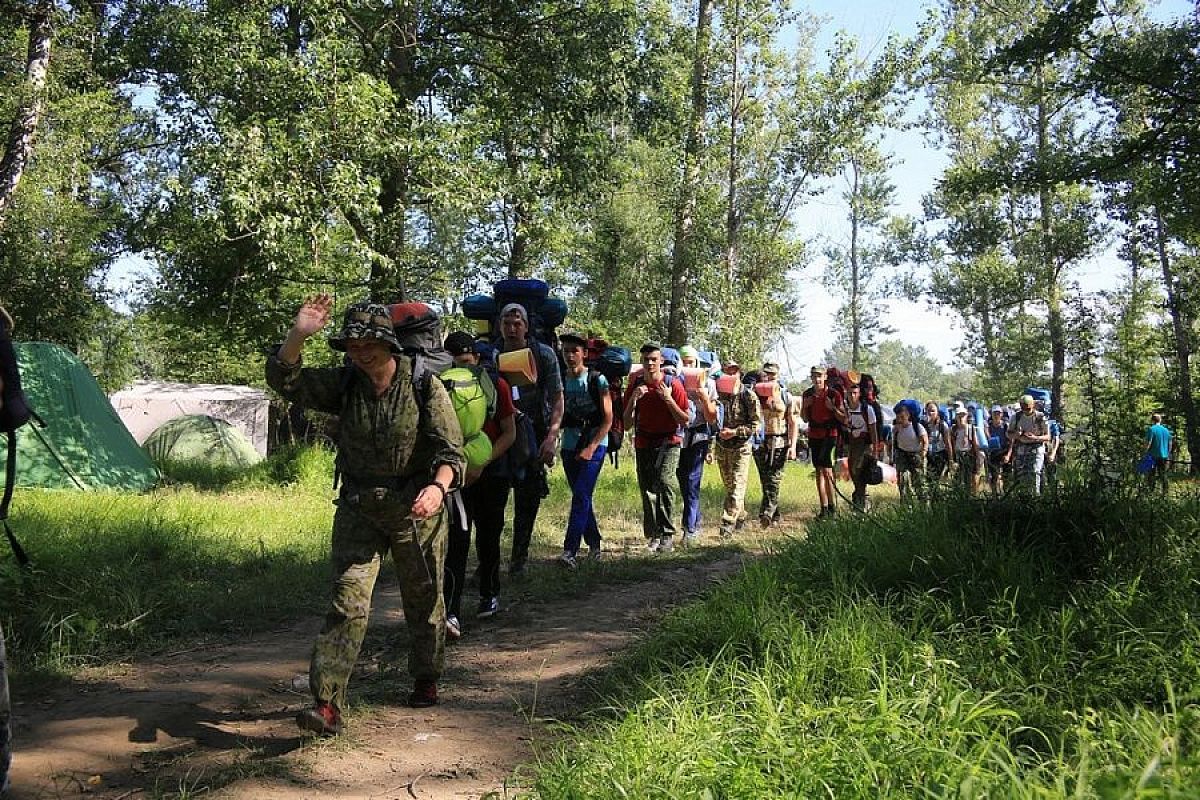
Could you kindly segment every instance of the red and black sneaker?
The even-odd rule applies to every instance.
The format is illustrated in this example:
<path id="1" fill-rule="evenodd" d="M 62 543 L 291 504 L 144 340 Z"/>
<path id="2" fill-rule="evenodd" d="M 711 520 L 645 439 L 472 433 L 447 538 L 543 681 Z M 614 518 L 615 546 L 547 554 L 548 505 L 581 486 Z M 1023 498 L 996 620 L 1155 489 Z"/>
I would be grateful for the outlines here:
<path id="1" fill-rule="evenodd" d="M 413 690 L 410 694 L 408 700 L 408 706 L 415 708 L 425 708 L 433 706 L 438 703 L 438 693 L 437 684 L 434 680 L 419 679 L 415 681 Z"/>
<path id="2" fill-rule="evenodd" d="M 296 722 L 300 729 L 324 737 L 335 736 L 341 733 L 342 723 L 340 712 L 336 706 L 327 702 L 319 702 L 312 707 L 304 709 L 297 713 Z"/>

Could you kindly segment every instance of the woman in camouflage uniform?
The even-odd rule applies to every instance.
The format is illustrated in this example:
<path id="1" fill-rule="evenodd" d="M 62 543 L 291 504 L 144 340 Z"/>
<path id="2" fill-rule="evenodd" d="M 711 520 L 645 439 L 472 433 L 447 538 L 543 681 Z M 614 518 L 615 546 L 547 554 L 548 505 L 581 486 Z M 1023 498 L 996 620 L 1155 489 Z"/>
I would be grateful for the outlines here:
<path id="1" fill-rule="evenodd" d="M 412 641 L 408 664 L 415 683 L 407 702 L 415 708 L 437 703 L 437 682 L 443 666 L 445 612 L 442 585 L 447 529 L 443 507 L 446 493 L 460 484 L 465 464 L 461 431 L 447 391 L 439 380 L 413 380 L 410 360 L 401 356 L 386 305 L 359 302 L 347 309 L 343 327 L 328 343 L 335 349 L 346 352 L 350 365 L 330 368 L 302 368 L 301 355 L 304 341 L 326 325 L 333 302 L 327 294 L 306 299 L 284 341 L 267 359 L 267 382 L 286 399 L 316 410 L 338 415 L 337 466 L 343 480 L 333 523 L 332 556 L 335 576 L 332 604 L 316 642 L 310 667 L 310 683 L 315 705 L 297 715 L 300 728 L 326 736 L 340 733 L 347 683 L 365 635 L 372 591 L 384 555 L 390 553 L 399 577 L 405 617 Z"/>

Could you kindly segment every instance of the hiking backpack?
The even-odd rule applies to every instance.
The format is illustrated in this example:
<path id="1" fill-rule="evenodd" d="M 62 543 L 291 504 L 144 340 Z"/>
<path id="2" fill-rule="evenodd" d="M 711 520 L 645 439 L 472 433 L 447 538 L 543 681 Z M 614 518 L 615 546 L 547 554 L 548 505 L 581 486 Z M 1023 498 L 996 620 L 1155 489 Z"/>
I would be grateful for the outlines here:
<path id="1" fill-rule="evenodd" d="M 540 445 L 532 419 L 518 408 L 514 408 L 514 421 L 516 432 L 514 441 L 505 454 L 503 464 L 497 462 L 497 468 L 503 468 L 504 477 L 509 477 L 519 482 L 524 480 L 528 473 L 530 465 L 540 457 Z M 498 387 L 500 376 L 497 360 L 498 349 L 488 342 L 477 342 L 476 347 L 480 360 L 480 368 L 486 372 L 494 387 Z"/>
<path id="2" fill-rule="evenodd" d="M 29 567 L 29 559 L 10 528 L 7 519 L 16 479 L 17 430 L 34 418 L 44 427 L 44 423 L 29 406 L 22 389 L 19 364 L 11 336 L 11 317 L 0 307 L 0 400 L 0 430 L 6 434 L 7 448 L 4 489 L 0 505 L 0 521 L 18 564 L 22 567 Z"/>
<path id="3" fill-rule="evenodd" d="M 500 338 L 499 313 L 507 304 L 516 303 L 525 309 L 528 318 L 530 339 L 548 346 L 554 351 L 562 367 L 561 349 L 558 342 L 556 328 L 564 322 L 569 311 L 567 303 L 562 298 L 550 296 L 549 284 L 542 280 L 513 278 L 495 282 L 491 295 L 478 294 L 465 297 L 462 306 L 464 315 L 477 323 L 476 333 L 494 342 Z"/>
<path id="4" fill-rule="evenodd" d="M 609 345 L 605 340 L 592 337 L 586 343 L 586 363 L 589 368 L 603 375 L 608 383 L 613 412 L 613 417 L 608 437 L 608 454 L 615 469 L 619 467 L 619 452 L 622 447 L 625 433 L 622 409 L 623 405 L 624 383 L 632 368 L 632 360 L 630 352 L 627 348 Z"/>
<path id="5" fill-rule="evenodd" d="M 401 303 L 389 307 L 394 332 L 404 354 L 410 360 L 415 395 L 419 405 L 423 402 L 428 380 L 435 377 L 441 381 L 447 390 L 462 432 L 464 443 L 482 434 L 483 424 L 496 413 L 497 395 L 495 385 L 486 371 L 482 368 L 456 365 L 450 355 L 444 348 L 440 318 L 436 311 L 425 303 Z"/>

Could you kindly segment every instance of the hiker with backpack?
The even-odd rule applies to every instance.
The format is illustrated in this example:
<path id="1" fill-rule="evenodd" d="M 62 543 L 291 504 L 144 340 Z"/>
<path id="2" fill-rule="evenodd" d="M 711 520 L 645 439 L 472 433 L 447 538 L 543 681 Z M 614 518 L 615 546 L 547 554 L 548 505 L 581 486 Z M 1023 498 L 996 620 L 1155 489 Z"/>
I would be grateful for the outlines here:
<path id="1" fill-rule="evenodd" d="M 699 541 L 701 483 L 705 464 L 711 459 L 710 448 L 714 431 L 720 429 L 721 409 L 716 400 L 716 387 L 707 370 L 701 365 L 699 352 L 689 344 L 679 349 L 686 393 L 695 412 L 684 431 L 677 474 L 682 498 L 682 514 L 683 544 L 690 545 Z"/>
<path id="2" fill-rule="evenodd" d="M 928 436 L 926 467 L 930 488 L 934 486 L 948 474 L 951 465 L 955 463 L 955 453 L 949 424 L 942 419 L 938 405 L 930 400 L 925 406 L 925 426 Z"/>
<path id="3" fill-rule="evenodd" d="M 1028 393 L 1021 396 L 1019 402 L 1020 411 L 1010 419 L 1008 434 L 1009 446 L 1004 458 L 1005 462 L 1014 464 L 1015 484 L 1036 496 L 1041 494 L 1046 446 L 1050 439 L 1049 425 L 1044 414 L 1036 409 L 1034 397 Z"/>
<path id="4" fill-rule="evenodd" d="M 752 438 L 759 426 L 761 419 L 759 404 L 753 394 L 743 383 L 739 363 L 731 360 L 724 365 L 722 374 L 716 382 L 722 418 L 714 450 L 725 490 L 719 534 L 722 540 L 730 541 L 736 531 L 741 530 L 746 516 L 744 504 L 752 455 Z"/>
<path id="5" fill-rule="evenodd" d="M 516 407 L 532 421 L 538 444 L 538 452 L 526 467 L 526 475 L 514 482 L 513 540 L 509 574 L 514 577 L 524 574 L 535 523 L 543 498 L 548 496 L 547 468 L 554 463 L 564 411 L 563 383 L 557 355 L 554 350 L 531 335 L 529 315 L 525 307 L 517 303 L 509 303 L 500 310 L 499 321 L 501 336 L 500 353 L 509 353 L 527 348 L 531 350 L 536 368 L 536 378 L 531 385 L 512 387 Z"/>
<path id="6" fill-rule="evenodd" d="M 956 477 L 965 493 L 972 495 L 977 491 L 980 449 L 975 426 L 970 422 L 968 409 L 960 403 L 954 410 L 954 424 L 951 430 L 951 445 L 954 453 Z"/>
<path id="7" fill-rule="evenodd" d="M 493 381 L 496 400 L 495 410 L 483 424 L 482 430 L 492 444 L 487 464 L 478 469 L 468 468 L 460 494 L 463 514 L 451 513 L 445 567 L 446 635 L 453 640 L 461 637 L 461 604 L 471 540 L 471 528 L 475 528 L 475 545 L 478 562 L 477 574 L 480 598 L 477 609 L 477 618 L 492 617 L 499 609 L 499 589 L 502 534 L 510 487 L 509 451 L 516 438 L 516 424 L 511 389 L 502 376 L 491 377 L 480 365 L 474 337 L 464 332 L 455 332 L 447 336 L 444 346 L 457 367 L 471 370 L 481 381 Z"/>
<path id="8" fill-rule="evenodd" d="M 558 560 L 567 568 L 576 569 L 581 540 L 589 545 L 589 560 L 598 560 L 602 554 L 600 534 L 592 502 L 594 489 L 607 452 L 608 434 L 614 416 L 608 382 L 604 375 L 586 366 L 587 339 L 575 333 L 563 333 L 559 338 L 566 367 L 563 377 L 564 411 L 561 448 L 563 470 L 572 493 L 572 501 L 564 538 L 563 551 Z"/>
<path id="9" fill-rule="evenodd" d="M 761 437 L 754 449 L 754 458 L 762 489 L 759 518 L 761 527 L 766 528 L 776 525 L 780 518 L 779 495 L 784 469 L 788 461 L 794 457 L 797 429 L 789 413 L 791 398 L 786 388 L 779 380 L 779 366 L 773 362 L 766 362 L 759 372 L 760 380 L 755 383 L 753 390 L 759 401 L 762 420 Z"/>
<path id="10" fill-rule="evenodd" d="M 461 484 L 466 463 L 460 426 L 447 389 L 438 379 L 413 377 L 413 360 L 403 355 L 387 305 L 359 302 L 347 308 L 341 330 L 327 341 L 332 349 L 346 353 L 349 364 L 326 369 L 302 366 L 303 343 L 327 325 L 333 305 L 331 296 L 323 293 L 304 300 L 283 343 L 271 350 L 266 363 L 266 382 L 287 400 L 339 417 L 336 464 L 342 480 L 332 530 L 333 599 L 314 647 L 309 671 L 314 705 L 296 715 L 300 728 L 327 737 L 342 730 L 341 709 L 345 707 L 346 689 L 365 634 L 373 589 L 383 557 L 390 552 L 399 578 L 406 622 L 410 635 L 409 670 L 415 682 L 407 703 L 419 709 L 438 703 L 438 683 L 444 664 L 445 610 L 442 588 L 447 526 L 444 511 L 446 495 Z"/>
<path id="11" fill-rule="evenodd" d="M 925 462 L 929 439 L 927 431 L 915 415 L 921 406 L 915 401 L 902 401 L 894 407 L 895 418 L 892 429 L 892 443 L 893 463 L 896 469 L 901 499 L 910 501 L 919 499 L 923 483 L 923 476 L 926 470 Z"/>
<path id="12" fill-rule="evenodd" d="M 644 535 L 647 540 L 647 549 L 653 553 L 668 553 L 673 550 L 675 533 L 674 506 L 682 430 L 689 418 L 687 394 L 682 380 L 664 372 L 662 347 L 650 341 L 640 348 L 642 370 L 630 383 L 625 395 L 623 412 L 625 428 L 633 431 L 637 478 L 642 502 Z"/>
<path id="13" fill-rule="evenodd" d="M 809 372 L 813 385 L 802 394 L 802 417 L 809 427 L 808 434 L 811 456 L 821 509 L 818 516 L 828 516 L 834 513 L 835 488 L 833 470 L 833 454 L 842 429 L 848 422 L 843 396 L 837 391 L 826 386 L 827 370 L 815 365 Z"/>
<path id="14" fill-rule="evenodd" d="M 846 438 L 847 468 L 854 487 L 852 502 L 855 508 L 865 511 L 870 507 L 867 495 L 867 482 L 864 472 L 868 456 L 879 457 L 879 439 L 876 412 L 872 406 L 862 399 L 862 390 L 860 384 L 850 384 L 846 408 L 848 419 Z"/>

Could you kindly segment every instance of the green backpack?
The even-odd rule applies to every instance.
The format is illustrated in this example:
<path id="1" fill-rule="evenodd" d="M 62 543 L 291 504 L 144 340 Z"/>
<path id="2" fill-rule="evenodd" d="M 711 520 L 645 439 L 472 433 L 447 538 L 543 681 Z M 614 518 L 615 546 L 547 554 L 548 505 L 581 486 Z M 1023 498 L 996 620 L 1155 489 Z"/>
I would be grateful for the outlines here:
<path id="1" fill-rule="evenodd" d="M 456 366 L 443 371 L 438 375 L 448 392 L 462 431 L 464 441 L 470 439 L 478 434 L 487 420 L 494 415 L 497 407 L 497 392 L 494 384 L 485 370 L 477 366 Z"/>

